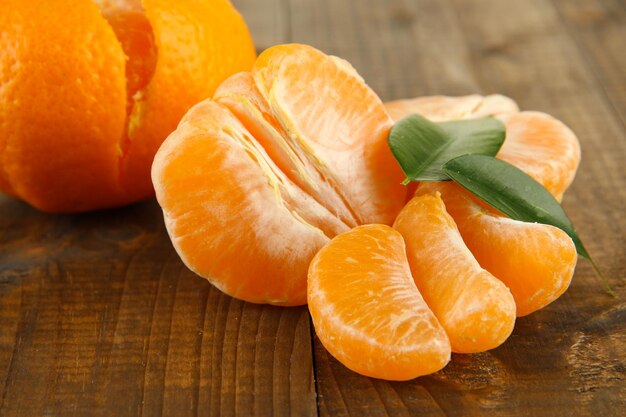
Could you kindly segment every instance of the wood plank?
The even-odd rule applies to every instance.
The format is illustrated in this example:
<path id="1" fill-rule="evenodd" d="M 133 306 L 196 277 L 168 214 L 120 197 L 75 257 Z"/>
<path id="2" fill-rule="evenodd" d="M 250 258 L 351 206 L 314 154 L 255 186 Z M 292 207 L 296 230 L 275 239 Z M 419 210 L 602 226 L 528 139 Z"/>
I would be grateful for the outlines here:
<path id="1" fill-rule="evenodd" d="M 623 126 L 626 126 L 626 54 L 624 48 L 624 41 L 626 37 L 626 5 L 623 1 L 615 0 L 552 0 L 570 34 L 576 41 L 583 56 L 593 70 L 600 85 L 599 89 L 604 92 L 622 121 Z"/>
<path id="2" fill-rule="evenodd" d="M 318 339 L 314 339 L 316 372 L 320 414 L 332 416 L 355 415 L 421 415 L 481 416 L 487 413 L 498 415 L 619 415 L 623 408 L 625 392 L 622 384 L 626 355 L 623 332 L 618 331 L 625 315 L 623 275 L 626 269 L 624 233 L 625 223 L 619 214 L 624 201 L 624 155 L 624 138 L 619 122 L 599 86 L 592 71 L 549 2 L 447 1 L 401 1 L 319 2 L 309 11 L 304 0 L 292 0 L 293 41 L 308 43 L 348 59 L 384 99 L 427 94 L 456 94 L 500 92 L 512 96 L 525 108 L 547 111 L 562 119 L 576 131 L 582 142 L 584 158 L 577 181 L 565 200 L 565 205 L 591 250 L 606 271 L 620 297 L 614 300 L 604 293 L 587 263 L 581 261 L 569 292 L 550 307 L 518 321 L 513 335 L 503 346 L 490 352 L 474 355 L 453 355 L 453 361 L 440 373 L 404 383 L 384 382 L 360 376 L 346 369 L 326 352 Z"/>
<path id="3" fill-rule="evenodd" d="M 0 414 L 4 416 L 75 415 L 130 416 L 255 415 L 317 415 L 307 308 L 280 308 L 243 303 L 223 294 L 185 268 L 172 248 L 163 226 L 160 208 L 152 201 L 121 209 L 76 216 L 56 216 L 39 213 L 7 197 L 0 197 L 0 360 L 2 392 Z"/>
<path id="4" fill-rule="evenodd" d="M 315 2 L 304 0 L 291 0 L 291 16 L 293 41 L 310 44 L 326 52 L 348 59 L 371 87 L 385 100 L 432 94 L 442 94 L 457 95 L 473 93 L 479 90 L 476 78 L 469 64 L 469 50 L 459 30 L 454 30 L 456 17 L 451 9 L 443 7 L 438 0 L 401 1 L 397 0 L 386 2 L 371 0 L 355 2 L 330 0 Z"/>
<path id="5" fill-rule="evenodd" d="M 580 261 L 571 289 L 556 303 L 529 317 L 519 319 L 511 339 L 497 350 L 477 355 L 455 355 L 446 369 L 434 375 L 403 383 L 369 379 L 349 371 L 328 354 L 316 338 L 311 342 L 311 329 L 306 308 L 285 309 L 241 303 L 221 293 L 183 267 L 164 232 L 160 211 L 153 201 L 121 209 L 78 216 L 48 216 L 0 195 L 0 416 L 69 415 L 136 416 L 181 415 L 317 415 L 366 415 L 551 415 L 626 415 L 626 337 L 625 333 L 626 219 L 622 216 L 626 195 L 625 181 L 626 143 L 624 132 L 624 62 L 619 41 L 623 38 L 623 8 L 610 0 L 532 0 L 525 2 L 503 2 L 496 0 L 363 0 L 356 2 L 332 0 L 234 0 L 251 28 L 258 50 L 287 41 L 305 42 L 348 59 L 384 99 L 439 93 L 505 92 L 526 108 L 546 111 L 564 120 L 580 136 L 584 157 L 577 180 L 563 202 L 587 245 L 605 271 L 619 295 L 615 300 L 603 293 L 588 264 Z"/>

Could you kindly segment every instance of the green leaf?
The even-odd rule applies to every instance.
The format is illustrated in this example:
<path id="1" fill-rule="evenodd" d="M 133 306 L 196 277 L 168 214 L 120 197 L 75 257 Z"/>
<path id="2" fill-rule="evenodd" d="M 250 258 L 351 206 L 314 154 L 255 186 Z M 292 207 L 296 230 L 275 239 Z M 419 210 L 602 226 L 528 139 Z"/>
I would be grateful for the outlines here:
<path id="1" fill-rule="evenodd" d="M 503 144 L 505 137 L 505 128 L 502 122 L 492 117 L 487 117 L 479 119 L 434 123 L 419 115 L 411 115 L 395 123 L 390 131 L 388 141 L 391 150 L 407 177 L 404 184 L 410 181 L 445 180 L 449 179 L 441 170 L 442 165 L 451 159 L 466 154 L 474 154 L 495 155 Z"/>
<path id="2" fill-rule="evenodd" d="M 558 227 L 571 237 L 576 247 L 578 254 L 591 262 L 597 274 L 603 279 L 609 293 L 614 294 L 607 282 L 581 241 L 569 219 L 558 202 L 543 186 L 521 170 L 506 162 L 489 156 L 479 155 L 466 155 L 452 159 L 443 165 L 442 170 L 447 176 L 487 203 L 511 218 L 520 221 L 541 223 Z"/>

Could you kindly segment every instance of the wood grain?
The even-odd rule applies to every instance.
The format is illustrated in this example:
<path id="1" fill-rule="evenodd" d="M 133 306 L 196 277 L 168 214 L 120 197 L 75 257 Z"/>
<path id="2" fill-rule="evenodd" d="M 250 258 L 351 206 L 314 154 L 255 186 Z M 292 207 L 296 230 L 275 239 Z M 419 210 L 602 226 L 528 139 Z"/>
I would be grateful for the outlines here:
<path id="1" fill-rule="evenodd" d="M 186 269 L 173 250 L 163 227 L 161 213 L 154 201 L 116 210 L 76 216 L 53 216 L 40 213 L 6 197 L 0 197 L 0 231 L 2 238 L 0 253 L 0 321 L 1 416 L 112 416 L 279 415 L 316 416 L 316 409 L 308 313 L 305 308 L 281 308 L 248 304 L 226 296 Z"/>
<path id="2" fill-rule="evenodd" d="M 358 376 L 333 359 L 315 336 L 306 308 L 281 308 L 244 303 L 228 297 L 186 269 L 171 247 L 157 203 L 150 201 L 119 209 L 74 216 L 45 215 L 5 196 L 0 196 L 0 416 L 316 416 L 626 416 L 626 247 L 626 133 L 626 63 L 623 52 L 625 4 L 617 0 L 529 0 L 521 2 L 494 0 L 235 0 L 249 25 L 260 51 L 278 42 L 306 42 L 349 60 L 384 100 L 431 94 L 505 93 L 517 100 L 523 108 L 546 111 L 565 121 L 580 137 L 584 157 L 576 180 L 563 203 L 591 253 L 602 267 L 619 296 L 612 298 L 604 292 L 588 263 L 580 260 L 571 288 L 558 301 L 531 316 L 519 319 L 509 341 L 491 352 L 473 355 L 454 355 L 451 363 L 440 373 L 406 382 L 389 382 Z"/>
<path id="3" fill-rule="evenodd" d="M 585 60 L 595 75 L 600 85 L 601 89 L 607 97 L 624 126 L 626 126 L 626 65 L 626 54 L 624 50 L 624 39 L 626 39 L 626 5 L 623 1 L 609 0 L 554 0 L 554 4 L 558 11 L 568 32 L 576 42 Z"/>

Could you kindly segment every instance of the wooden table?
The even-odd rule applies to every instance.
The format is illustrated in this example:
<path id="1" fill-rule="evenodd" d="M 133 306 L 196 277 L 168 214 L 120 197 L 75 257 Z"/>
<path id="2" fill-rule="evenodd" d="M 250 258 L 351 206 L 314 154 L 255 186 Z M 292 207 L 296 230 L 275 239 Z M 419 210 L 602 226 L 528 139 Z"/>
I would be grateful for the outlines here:
<path id="1" fill-rule="evenodd" d="M 350 60 L 382 99 L 433 94 L 502 93 L 513 97 L 525 109 L 543 110 L 563 120 L 579 135 L 584 157 L 576 181 L 564 199 L 564 207 L 619 296 L 607 296 L 588 263 L 581 259 L 569 291 L 551 306 L 518 321 L 512 337 L 499 349 L 476 355 L 454 355 L 450 364 L 437 374 L 401 384 L 366 378 L 349 371 L 330 356 L 315 337 L 306 308 L 281 308 L 249 304 L 229 298 L 186 269 L 171 247 L 155 200 L 120 209 L 74 216 L 42 214 L 15 200 L 0 196 L 0 416 L 136 416 L 247 415 L 340 416 L 348 415 L 555 416 L 563 415 L 626 416 L 626 310 L 624 305 L 626 266 L 626 134 L 626 8 L 623 0 L 544 0 L 522 1 L 482 0 L 356 0 L 236 0 L 236 4 L 247 19 L 259 50 L 280 42 L 303 42 Z"/>

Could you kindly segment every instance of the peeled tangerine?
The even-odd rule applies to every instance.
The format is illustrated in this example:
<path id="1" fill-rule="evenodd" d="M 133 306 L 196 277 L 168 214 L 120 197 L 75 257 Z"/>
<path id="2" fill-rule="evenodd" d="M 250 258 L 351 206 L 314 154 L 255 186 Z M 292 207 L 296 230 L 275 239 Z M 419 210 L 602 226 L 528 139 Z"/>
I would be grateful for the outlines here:
<path id="1" fill-rule="evenodd" d="M 77 212 L 122 205 L 151 196 L 150 166 L 156 150 L 189 108 L 200 100 L 212 95 L 219 83 L 233 73 L 250 69 L 255 58 L 254 46 L 244 21 L 228 0 L 95 0 L 1 0 L 0 8 L 0 190 L 45 211 L 56 212 Z"/>
<path id="2" fill-rule="evenodd" d="M 468 353 L 489 350 L 503 343 L 512 331 L 515 319 L 551 302 L 567 288 L 576 259 L 573 241 L 554 227 L 510 221 L 448 183 L 421 183 L 416 194 L 403 209 L 407 190 L 400 184 L 403 176 L 387 145 L 387 134 L 393 122 L 385 107 L 348 63 L 305 45 L 275 45 L 261 54 L 250 72 L 237 73 L 223 82 L 213 97 L 194 106 L 158 150 L 152 168 L 152 179 L 172 242 L 186 265 L 226 293 L 251 302 L 293 305 L 308 303 L 317 334 L 328 351 L 348 367 L 364 375 L 401 381 L 440 370 L 449 360 L 451 351 Z M 507 139 L 499 156 L 521 167 L 559 197 L 572 180 L 579 158 L 578 142 L 570 131 L 550 116 L 531 112 L 519 112 L 514 102 L 504 96 L 428 97 L 386 105 L 395 118 L 416 111 L 438 120 L 497 114 L 507 125 Z"/>
<path id="3" fill-rule="evenodd" d="M 336 235 L 361 224 L 374 223 L 391 224 L 402 207 L 406 193 L 401 183 L 403 176 L 387 145 L 387 135 L 392 123 L 381 101 L 348 63 L 307 46 L 294 44 L 271 47 L 258 57 L 251 71 L 234 75 L 222 84 L 212 99 L 200 103 L 191 109 L 157 152 L 152 169 L 152 176 L 157 198 L 163 209 L 166 225 L 174 246 L 187 266 L 229 295 L 252 302 L 285 305 L 306 304 L 307 269 L 313 256 Z"/>
<path id="4" fill-rule="evenodd" d="M 569 287 L 577 259 L 576 250 L 573 242 L 564 231 L 548 225 L 516 221 L 508 218 L 476 198 L 459 186 L 449 182 L 424 182 L 419 184 L 416 195 L 440 194 L 447 210 L 457 225 L 463 240 L 480 265 L 508 286 L 516 302 L 518 317 L 529 314 L 556 300 Z M 386 107 L 396 120 L 415 112 L 439 121 L 494 115 L 502 120 L 506 127 L 506 139 L 497 157 L 517 166 L 540 183 L 558 199 L 562 199 L 563 194 L 574 178 L 580 159 L 580 146 L 574 133 L 561 122 L 545 113 L 527 111 L 519 112 L 514 102 L 503 96 L 482 96 L 455 97 L 432 96 L 386 103 Z"/>

